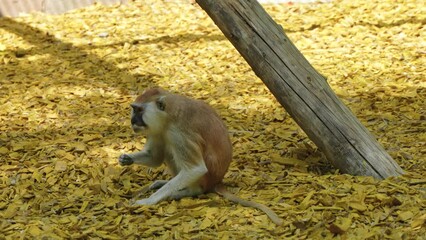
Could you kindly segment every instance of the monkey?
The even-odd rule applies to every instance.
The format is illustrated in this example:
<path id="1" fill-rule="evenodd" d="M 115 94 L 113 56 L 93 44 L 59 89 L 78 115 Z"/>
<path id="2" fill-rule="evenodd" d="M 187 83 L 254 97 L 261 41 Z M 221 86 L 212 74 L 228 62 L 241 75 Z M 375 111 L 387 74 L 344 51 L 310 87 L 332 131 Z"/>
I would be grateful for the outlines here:
<path id="1" fill-rule="evenodd" d="M 182 95 L 169 92 L 161 88 L 151 88 L 144 91 L 131 105 L 131 125 L 134 132 L 145 134 L 146 142 L 141 152 L 127 153 L 120 155 L 118 161 L 121 166 L 139 164 L 154 168 L 165 164 L 172 176 L 170 180 L 157 180 L 148 187 L 149 190 L 156 190 L 150 197 L 135 201 L 134 205 L 153 205 L 167 199 L 180 199 L 184 197 L 193 197 L 205 193 L 214 192 L 229 200 L 247 207 L 253 207 L 265 212 L 274 223 L 280 225 L 284 222 L 279 216 L 265 205 L 242 199 L 230 192 L 222 182 L 232 159 L 232 144 L 226 126 L 220 117 L 212 107 L 200 100 L 195 100 Z"/>

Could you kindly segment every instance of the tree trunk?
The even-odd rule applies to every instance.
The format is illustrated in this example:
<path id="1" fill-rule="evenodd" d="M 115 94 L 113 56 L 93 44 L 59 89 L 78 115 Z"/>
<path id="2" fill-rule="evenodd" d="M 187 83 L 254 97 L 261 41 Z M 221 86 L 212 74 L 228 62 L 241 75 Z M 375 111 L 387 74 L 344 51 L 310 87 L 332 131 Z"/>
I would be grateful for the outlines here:
<path id="1" fill-rule="evenodd" d="M 325 78 L 316 71 L 285 34 L 281 26 L 274 21 L 256 0 L 195 0 L 202 7 L 245 59 L 259 78 L 263 81 L 280 103 L 311 139 L 333 164 L 337 168 L 342 172 L 354 175 L 366 175 L 381 179 L 402 174 L 404 172 L 369 132 L 357 119 L 353 114 L 338 98 L 327 83 Z"/>

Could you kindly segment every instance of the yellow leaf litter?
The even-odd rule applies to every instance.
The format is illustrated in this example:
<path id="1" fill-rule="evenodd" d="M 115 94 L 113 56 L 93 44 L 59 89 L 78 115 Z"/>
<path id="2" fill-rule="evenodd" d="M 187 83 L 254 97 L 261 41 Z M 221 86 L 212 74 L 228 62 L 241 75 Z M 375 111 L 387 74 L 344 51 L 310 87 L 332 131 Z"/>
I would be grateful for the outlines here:
<path id="1" fill-rule="evenodd" d="M 148 1 L 109 6 L 96 5 L 57 16 L 34 14 L 14 19 L 0 18 L 0 237 L 7 239 L 268 239 L 424 239 L 426 212 L 426 56 L 426 9 L 423 1 L 363 0 L 341 0 L 323 4 L 298 4 L 264 5 L 273 18 L 283 27 L 291 39 L 316 69 L 326 76 L 332 88 L 394 158 L 408 172 L 405 176 L 378 181 L 371 178 L 343 175 L 331 167 L 314 145 L 277 102 L 207 15 L 196 5 L 180 1 Z M 154 206 L 132 207 L 128 201 L 152 180 L 169 178 L 162 168 L 153 170 L 138 166 L 124 167 L 117 166 L 117 158 L 121 153 L 135 151 L 143 146 L 144 139 L 133 134 L 129 126 L 129 103 L 147 87 L 156 85 L 208 102 L 219 112 L 228 125 L 234 148 L 234 160 L 224 180 L 231 190 L 242 197 L 267 204 L 285 220 L 284 226 L 277 227 L 261 212 L 225 201 L 215 194 L 164 202 Z"/>

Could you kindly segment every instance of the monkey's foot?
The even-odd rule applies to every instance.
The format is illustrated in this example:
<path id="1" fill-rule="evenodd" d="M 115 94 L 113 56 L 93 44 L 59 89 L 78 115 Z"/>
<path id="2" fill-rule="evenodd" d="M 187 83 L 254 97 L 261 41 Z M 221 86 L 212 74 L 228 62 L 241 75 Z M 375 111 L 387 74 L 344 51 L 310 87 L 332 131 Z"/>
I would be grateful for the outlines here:
<path id="1" fill-rule="evenodd" d="M 118 160 L 119 164 L 123 166 L 126 165 L 130 165 L 134 163 L 133 159 L 130 156 L 126 154 L 122 154 L 119 158 Z"/>
<path id="2" fill-rule="evenodd" d="M 141 205 L 153 205 L 157 203 L 157 201 L 153 201 L 155 200 L 149 198 L 145 198 L 145 199 L 138 200 L 133 203 L 134 206 Z"/>

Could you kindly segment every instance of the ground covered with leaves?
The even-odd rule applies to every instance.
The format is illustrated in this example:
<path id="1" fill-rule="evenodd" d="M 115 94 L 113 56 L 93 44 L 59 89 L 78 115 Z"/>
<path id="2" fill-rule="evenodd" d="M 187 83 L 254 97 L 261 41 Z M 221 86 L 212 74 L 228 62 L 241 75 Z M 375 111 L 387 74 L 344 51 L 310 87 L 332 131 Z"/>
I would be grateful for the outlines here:
<path id="1" fill-rule="evenodd" d="M 79 238 L 132 239 L 139 238 L 178 239 L 242 239 L 283 238 L 306 239 L 424 239 L 426 215 L 426 26 L 426 10 L 423 1 L 365 0 L 359 1 L 343 0 L 325 4 L 289 5 L 265 5 L 266 10 L 281 24 L 291 39 L 318 71 L 327 77 L 332 88 L 374 135 L 406 172 L 404 176 L 380 181 L 367 177 L 358 177 L 341 174 L 332 167 L 273 97 L 211 20 L 198 6 L 180 2 L 146 1 L 113 6 L 95 6 L 56 16 L 36 14 L 13 19 L 0 18 L 0 238 L 11 239 L 48 239 Z M 156 85 L 209 103 L 220 113 L 229 128 L 234 148 L 234 158 L 225 182 L 233 192 L 244 198 L 267 204 L 285 220 L 283 226 L 277 227 L 260 211 L 231 203 L 214 194 L 163 202 L 155 206 L 131 207 L 129 202 L 134 194 L 155 179 L 168 179 L 164 169 L 149 169 L 141 166 L 121 167 L 116 163 L 120 153 L 136 151 L 143 146 L 144 138 L 133 134 L 129 125 L 129 103 L 146 88 Z"/>

